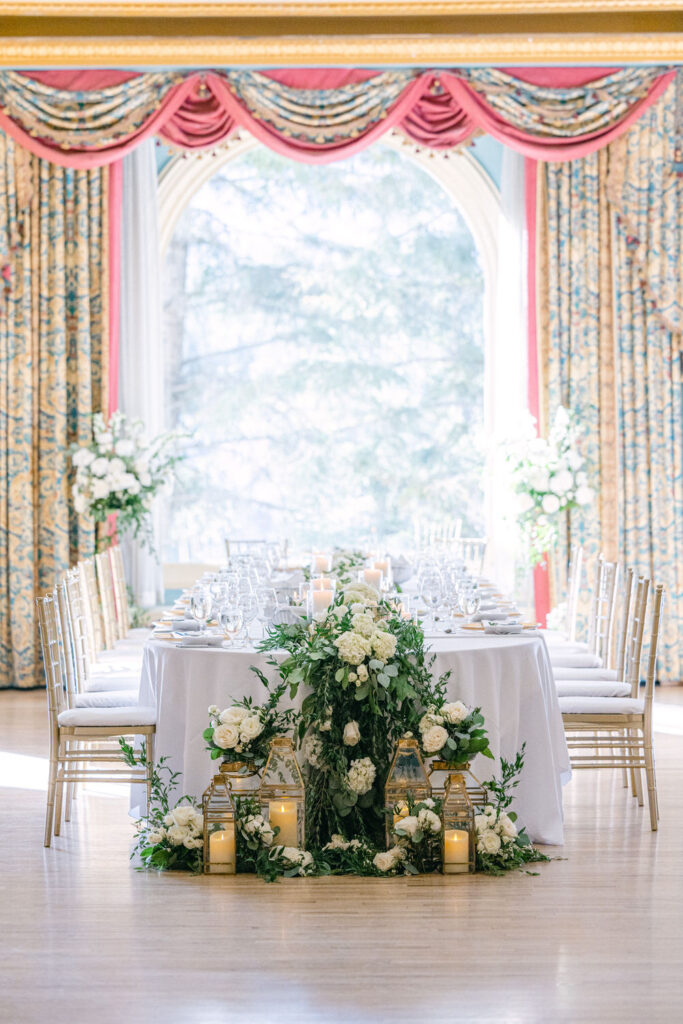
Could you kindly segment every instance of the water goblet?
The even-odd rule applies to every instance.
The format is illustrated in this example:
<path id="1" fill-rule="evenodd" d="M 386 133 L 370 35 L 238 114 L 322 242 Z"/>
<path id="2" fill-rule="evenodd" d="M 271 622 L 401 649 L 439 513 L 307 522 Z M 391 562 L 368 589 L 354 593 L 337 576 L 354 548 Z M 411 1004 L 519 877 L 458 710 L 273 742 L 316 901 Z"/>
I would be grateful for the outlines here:
<path id="1" fill-rule="evenodd" d="M 210 615 L 212 602 L 210 593 L 204 586 L 195 586 L 192 591 L 190 603 L 190 612 L 192 616 L 198 623 L 200 628 L 200 632 L 203 632 Z"/>
<path id="2" fill-rule="evenodd" d="M 219 622 L 222 629 L 231 646 L 235 646 L 235 641 L 243 623 L 243 615 L 239 606 L 232 604 L 225 604 L 220 608 L 219 615 Z"/>

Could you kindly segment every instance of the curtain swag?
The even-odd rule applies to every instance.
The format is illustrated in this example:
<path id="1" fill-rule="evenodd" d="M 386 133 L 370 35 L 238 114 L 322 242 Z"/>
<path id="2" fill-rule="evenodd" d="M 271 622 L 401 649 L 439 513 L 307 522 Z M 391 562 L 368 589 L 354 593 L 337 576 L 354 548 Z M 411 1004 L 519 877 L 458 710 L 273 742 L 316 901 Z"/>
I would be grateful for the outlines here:
<path id="1" fill-rule="evenodd" d="M 33 153 L 58 164 L 80 168 L 100 166 L 118 159 L 144 138 L 156 133 L 172 145 L 187 149 L 212 148 L 243 127 L 273 149 L 305 162 L 328 161 L 349 155 L 395 127 L 417 143 L 437 149 L 454 148 L 482 130 L 526 155 L 541 160 L 569 160 L 586 155 L 618 137 L 664 90 L 676 73 L 659 67 L 612 69 L 461 69 L 446 71 L 401 70 L 381 72 L 324 70 L 173 72 L 130 74 L 118 72 L 42 72 L 29 75 L 9 70 L 0 71 L 0 128 Z"/>

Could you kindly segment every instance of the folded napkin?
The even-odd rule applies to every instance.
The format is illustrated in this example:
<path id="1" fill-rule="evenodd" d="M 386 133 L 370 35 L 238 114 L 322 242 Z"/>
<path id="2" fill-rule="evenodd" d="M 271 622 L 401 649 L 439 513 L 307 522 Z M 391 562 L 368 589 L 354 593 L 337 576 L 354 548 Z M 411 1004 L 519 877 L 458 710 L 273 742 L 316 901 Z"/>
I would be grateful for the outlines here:
<path id="1" fill-rule="evenodd" d="M 480 604 L 480 610 L 482 611 L 491 610 L 495 610 L 499 608 L 499 606 L 496 602 L 490 601 L 482 601 Z"/>
<path id="2" fill-rule="evenodd" d="M 508 619 L 510 615 L 510 611 L 496 610 L 486 610 L 477 612 L 471 619 L 472 622 L 481 622 L 485 620 L 489 621 L 498 620 L 504 621 Z"/>
<path id="3" fill-rule="evenodd" d="M 220 648 L 224 642 L 225 638 L 222 634 L 210 634 L 201 636 L 188 636 L 183 638 L 178 646 L 183 647 L 216 647 Z"/>
<path id="4" fill-rule="evenodd" d="M 491 622 L 483 619 L 484 629 L 484 633 L 492 635 L 513 635 L 522 633 L 523 628 L 521 623 L 511 623 Z"/>

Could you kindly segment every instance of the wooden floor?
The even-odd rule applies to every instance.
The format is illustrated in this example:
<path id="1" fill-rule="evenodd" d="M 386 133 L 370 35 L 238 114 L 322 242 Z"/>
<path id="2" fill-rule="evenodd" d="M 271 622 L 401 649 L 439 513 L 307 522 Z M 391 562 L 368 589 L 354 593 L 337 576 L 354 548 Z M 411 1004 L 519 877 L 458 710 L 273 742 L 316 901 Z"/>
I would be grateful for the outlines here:
<path id="1" fill-rule="evenodd" d="M 42 848 L 47 720 L 44 694 L 0 694 L 0 1020 L 9 1024 L 107 1024 L 111 1022 L 183 1024 L 301 1024 L 305 1022 L 504 1022 L 669 1022 L 683 1019 L 683 689 L 658 693 L 657 765 L 662 819 L 659 833 L 650 833 L 647 814 L 627 796 L 616 773 L 581 773 L 565 789 L 566 845 L 556 852 L 567 859 L 540 866 L 540 876 L 291 880 L 270 886 L 252 878 L 211 879 L 137 873 L 127 864 L 131 831 L 125 793 L 87 790 L 79 797 L 75 818 L 49 851 Z"/>

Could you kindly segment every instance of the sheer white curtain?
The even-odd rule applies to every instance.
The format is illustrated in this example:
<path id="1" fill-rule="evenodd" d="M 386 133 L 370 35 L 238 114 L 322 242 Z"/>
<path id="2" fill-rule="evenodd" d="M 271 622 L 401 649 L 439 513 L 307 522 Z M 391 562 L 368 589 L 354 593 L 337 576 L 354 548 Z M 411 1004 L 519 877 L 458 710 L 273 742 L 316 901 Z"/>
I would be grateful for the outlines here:
<path id="1" fill-rule="evenodd" d="M 123 159 L 122 253 L 119 403 L 120 409 L 129 416 L 144 421 L 147 435 L 152 437 L 164 429 L 161 290 L 160 285 L 161 266 L 155 149 L 154 141 L 149 138 Z M 132 587 L 136 602 L 145 608 L 157 603 L 163 598 L 161 568 L 157 559 L 137 542 L 125 541 L 122 546 L 127 580 Z M 159 508 L 152 513 L 156 550 L 159 548 Z"/>
<path id="2" fill-rule="evenodd" d="M 490 525 L 488 570 L 504 589 L 513 590 L 516 558 L 516 531 L 506 470 L 501 446 L 503 441 L 513 436 L 527 410 L 527 257 L 525 203 L 525 172 L 523 156 L 506 147 L 503 151 L 497 252 L 498 256 L 490 354 L 492 363 L 487 400 L 489 407 L 488 423 L 491 442 L 489 457 L 488 521 Z"/>

